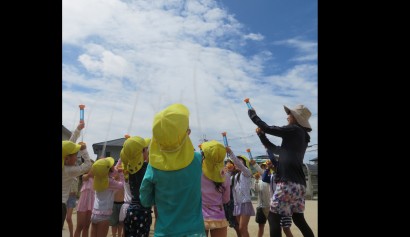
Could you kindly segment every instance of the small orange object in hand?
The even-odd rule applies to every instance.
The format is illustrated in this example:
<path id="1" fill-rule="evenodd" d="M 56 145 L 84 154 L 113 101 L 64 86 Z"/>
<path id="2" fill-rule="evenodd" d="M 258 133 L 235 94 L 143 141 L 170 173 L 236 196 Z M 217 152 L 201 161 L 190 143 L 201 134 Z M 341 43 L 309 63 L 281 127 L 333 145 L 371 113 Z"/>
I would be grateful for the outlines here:
<path id="1" fill-rule="evenodd" d="M 258 172 L 254 174 L 255 179 L 259 179 L 260 177 L 260 173 Z"/>
<path id="2" fill-rule="evenodd" d="M 226 166 L 228 170 L 232 170 L 234 167 L 235 166 L 231 163 L 228 163 Z"/>

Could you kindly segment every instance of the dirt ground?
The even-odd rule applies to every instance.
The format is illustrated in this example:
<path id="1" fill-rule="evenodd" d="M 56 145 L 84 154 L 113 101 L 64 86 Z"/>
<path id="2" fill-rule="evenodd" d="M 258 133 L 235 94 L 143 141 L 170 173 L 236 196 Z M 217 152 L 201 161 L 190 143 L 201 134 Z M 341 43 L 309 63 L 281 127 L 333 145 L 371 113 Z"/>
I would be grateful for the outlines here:
<path id="1" fill-rule="evenodd" d="M 305 217 L 307 222 L 311 228 L 313 232 L 316 237 L 318 236 L 318 200 L 306 200 Z M 255 221 L 255 217 L 251 217 L 249 222 L 248 229 L 250 236 L 257 236 L 258 230 L 258 225 Z M 291 230 L 294 237 L 304 237 L 299 230 L 295 225 L 292 225 Z M 68 227 L 66 222 L 62 232 L 62 237 L 70 237 Z M 233 229 L 228 227 L 228 233 L 227 237 L 236 237 L 236 233 Z M 266 223 L 263 237 L 269 237 L 269 228 L 268 223 Z M 74 210 L 72 218 L 73 219 L 74 231 L 76 227 L 76 210 Z M 253 204 L 256 211 L 257 201 L 253 201 Z M 108 237 L 112 237 L 111 231 L 111 227 L 107 236 Z M 150 236 L 153 236 L 153 228 L 151 228 Z M 283 232 L 281 236 L 285 236 Z"/>

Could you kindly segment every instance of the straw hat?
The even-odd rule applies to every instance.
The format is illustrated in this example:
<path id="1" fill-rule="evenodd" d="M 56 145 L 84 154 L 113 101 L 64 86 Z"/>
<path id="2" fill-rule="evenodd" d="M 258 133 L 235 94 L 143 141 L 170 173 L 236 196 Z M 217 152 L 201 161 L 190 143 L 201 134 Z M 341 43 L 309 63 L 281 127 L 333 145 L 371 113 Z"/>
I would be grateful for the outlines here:
<path id="1" fill-rule="evenodd" d="M 203 142 L 201 147 L 204 154 L 205 158 L 202 165 L 202 170 L 205 176 L 211 180 L 217 182 L 224 182 L 225 180 L 225 176 L 220 174 L 223 169 L 224 165 L 224 159 L 226 155 L 226 150 L 224 146 L 220 143 L 214 140 L 211 141 L 205 142 Z"/>
<path id="2" fill-rule="evenodd" d="M 105 157 L 107 158 L 103 158 L 96 160 L 92 166 L 92 171 L 94 178 L 93 186 L 94 190 L 98 192 L 103 191 L 108 188 L 109 184 L 109 171 L 114 164 L 114 158 L 110 157 Z"/>
<path id="3" fill-rule="evenodd" d="M 81 145 L 74 143 L 70 141 L 66 140 L 67 141 L 62 141 L 62 165 L 64 169 L 64 158 L 68 155 L 74 154 L 78 152 L 80 150 L 81 146 Z"/>
<path id="4" fill-rule="evenodd" d="M 143 149 L 148 146 L 147 145 L 144 138 L 138 136 L 134 136 L 125 140 L 123 147 L 120 153 L 121 160 L 124 164 L 123 169 L 127 171 L 131 174 L 133 174 L 140 170 L 143 164 L 144 160 L 143 153 Z"/>
<path id="5" fill-rule="evenodd" d="M 151 142 L 149 148 L 149 161 L 150 165 L 157 169 L 167 171 L 178 170 L 187 167 L 192 161 L 194 157 L 194 148 L 188 134 L 189 124 L 189 110 L 183 104 L 172 104 L 155 115 L 153 123 Z"/>
<path id="6" fill-rule="evenodd" d="M 298 105 L 292 109 L 290 109 L 286 106 L 284 105 L 285 112 L 288 114 L 290 113 L 294 116 L 296 120 L 301 126 L 309 129 L 312 130 L 311 126 L 308 120 L 311 116 L 311 113 L 309 109 L 303 105 Z"/>

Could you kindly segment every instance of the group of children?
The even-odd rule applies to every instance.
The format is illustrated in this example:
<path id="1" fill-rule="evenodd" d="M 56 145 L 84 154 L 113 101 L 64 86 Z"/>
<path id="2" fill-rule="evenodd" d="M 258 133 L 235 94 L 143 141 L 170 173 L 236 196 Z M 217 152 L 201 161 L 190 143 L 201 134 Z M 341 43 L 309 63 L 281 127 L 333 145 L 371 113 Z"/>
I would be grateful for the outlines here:
<path id="1" fill-rule="evenodd" d="M 124 236 L 148 236 L 152 222 L 152 209 L 156 210 L 154 236 L 173 236 L 202 237 L 210 235 L 214 237 L 227 237 L 227 226 L 234 227 L 239 237 L 249 237 L 248 224 L 251 216 L 255 216 L 250 194 L 252 173 L 250 168 L 252 164 L 261 174 L 263 170 L 253 161 L 242 155 L 236 156 L 231 149 L 214 140 L 202 143 L 200 152 L 195 150 L 190 139 L 189 110 L 183 104 L 172 104 L 155 115 L 152 127 L 152 137 L 148 141 L 138 136 L 127 138 L 120 153 L 120 158 L 115 166 L 113 157 L 99 158 L 92 165 L 84 144 L 79 145 L 74 143 L 85 123 L 80 123 L 69 142 L 63 140 L 63 225 L 65 217 L 65 209 L 68 197 L 67 188 L 77 176 L 82 175 L 82 185 L 77 211 L 77 228 L 73 236 L 86 236 L 91 222 L 91 237 L 107 237 L 111 217 L 111 224 L 114 228 L 112 233 L 121 236 L 121 231 L 114 232 L 115 228 L 122 230 L 122 226 L 118 224 L 123 222 Z M 273 197 L 273 189 L 269 195 L 261 194 L 255 220 L 262 225 L 258 235 L 263 236 L 263 227 L 270 214 L 268 210 L 269 204 L 265 197 Z M 79 167 L 72 161 L 78 154 L 85 160 Z M 234 165 L 223 167 L 226 154 Z M 258 191 L 265 193 L 266 187 L 254 187 Z M 112 220 L 113 211 L 119 217 Z"/>

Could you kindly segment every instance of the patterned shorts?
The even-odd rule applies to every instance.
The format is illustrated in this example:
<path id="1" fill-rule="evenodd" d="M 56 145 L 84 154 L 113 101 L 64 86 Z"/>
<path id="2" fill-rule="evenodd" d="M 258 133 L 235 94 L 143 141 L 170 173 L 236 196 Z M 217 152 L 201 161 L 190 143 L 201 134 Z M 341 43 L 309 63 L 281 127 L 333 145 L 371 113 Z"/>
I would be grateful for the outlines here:
<path id="1" fill-rule="evenodd" d="M 285 227 L 286 229 L 286 227 L 290 228 L 292 224 L 292 217 L 290 216 L 281 216 L 280 223 L 281 227 Z"/>
<path id="2" fill-rule="evenodd" d="M 149 237 L 150 227 L 152 223 L 152 217 L 151 212 L 152 214 L 151 208 L 146 208 L 140 205 L 132 204 L 130 204 L 127 210 L 127 212 L 124 221 L 124 230 L 125 236 L 134 237 Z"/>
<path id="3" fill-rule="evenodd" d="M 303 213 L 305 209 L 305 199 L 306 187 L 303 185 L 291 182 L 277 182 L 276 189 L 271 200 L 270 212 L 277 213 L 283 216 L 287 216 L 291 217 L 293 213 Z"/>

